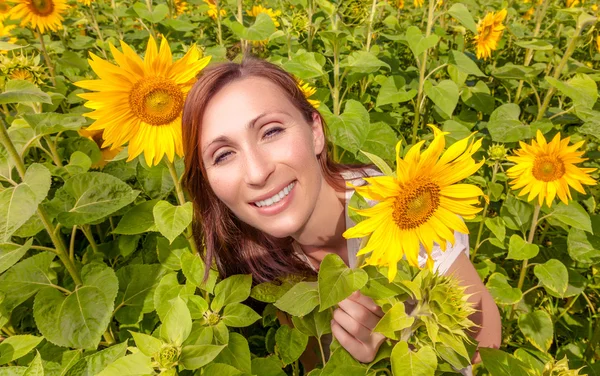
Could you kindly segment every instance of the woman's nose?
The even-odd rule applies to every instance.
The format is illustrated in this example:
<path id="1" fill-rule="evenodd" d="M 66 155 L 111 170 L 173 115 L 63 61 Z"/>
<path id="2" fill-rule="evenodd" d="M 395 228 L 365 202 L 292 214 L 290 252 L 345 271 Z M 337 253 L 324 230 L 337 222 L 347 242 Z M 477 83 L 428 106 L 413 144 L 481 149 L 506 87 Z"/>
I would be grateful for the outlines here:
<path id="1" fill-rule="evenodd" d="M 254 149 L 245 154 L 245 180 L 248 185 L 260 186 L 264 185 L 273 171 L 275 164 L 268 154 L 258 149 Z"/>

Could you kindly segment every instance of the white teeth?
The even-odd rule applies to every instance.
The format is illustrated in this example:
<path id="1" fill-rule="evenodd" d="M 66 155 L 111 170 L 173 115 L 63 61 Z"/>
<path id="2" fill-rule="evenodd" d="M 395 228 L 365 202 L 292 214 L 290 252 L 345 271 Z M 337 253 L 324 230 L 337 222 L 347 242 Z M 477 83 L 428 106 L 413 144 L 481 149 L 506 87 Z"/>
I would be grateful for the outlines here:
<path id="1" fill-rule="evenodd" d="M 279 192 L 270 198 L 260 201 L 254 203 L 258 207 L 270 206 L 277 202 L 278 202 L 286 196 L 287 196 L 294 186 L 296 182 L 293 182 L 287 186 Z"/>

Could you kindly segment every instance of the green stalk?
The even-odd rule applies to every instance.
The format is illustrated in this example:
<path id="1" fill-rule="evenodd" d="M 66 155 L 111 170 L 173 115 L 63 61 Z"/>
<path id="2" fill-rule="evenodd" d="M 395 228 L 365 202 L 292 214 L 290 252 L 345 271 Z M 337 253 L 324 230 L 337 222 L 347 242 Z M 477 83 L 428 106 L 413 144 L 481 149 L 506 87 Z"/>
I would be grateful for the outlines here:
<path id="1" fill-rule="evenodd" d="M 425 76 L 427 61 L 428 49 L 423 52 L 423 54 L 420 63 L 419 83 L 418 88 L 418 93 L 415 108 L 415 115 L 412 132 L 412 144 L 415 144 L 417 141 L 417 132 L 420 125 L 421 117 L 420 119 L 421 104 L 424 94 L 424 88 Z M 429 0 L 429 6 L 425 38 L 430 36 L 433 25 L 434 14 L 435 4 L 435 0 Z"/>
<path id="2" fill-rule="evenodd" d="M 218 42 L 220 46 L 223 46 L 222 31 L 221 19 L 221 15 L 220 13 L 221 9 L 219 0 L 215 0 L 216 10 L 217 16 L 216 20 L 217 24 L 217 36 Z"/>
<path id="3" fill-rule="evenodd" d="M 314 27 L 312 22 L 313 14 L 313 0 L 307 0 L 307 16 L 308 20 L 307 31 L 307 50 L 308 52 L 312 52 L 313 33 L 313 29 Z"/>
<path id="4" fill-rule="evenodd" d="M 489 205 L 490 204 L 486 201 L 483 211 L 482 215 L 482 219 L 480 223 L 476 240 L 475 247 L 471 255 L 471 261 L 473 261 L 481 244 L 480 243 L 481 238 L 483 231 L 484 224 L 486 219 Z M 497 160 L 493 166 L 491 183 L 495 183 L 498 169 L 499 167 L 499 161 Z M 489 186 L 487 193 L 489 197 L 490 191 Z"/>
<path id="5" fill-rule="evenodd" d="M 182 187 L 181 182 L 177 174 L 174 164 L 167 158 L 166 162 L 172 179 L 175 187 L 177 200 L 180 206 L 186 203 L 185 196 Z M 193 234 L 192 226 L 193 225 L 189 224 L 186 230 L 186 236 L 189 242 L 191 247 L 194 254 L 198 254 L 198 249 Z"/>
<path id="6" fill-rule="evenodd" d="M 94 254 L 98 254 L 99 250 L 97 245 L 93 237 L 90 226 L 88 225 L 85 225 L 81 226 L 81 229 L 89 243 L 91 247 Z"/>
<path id="7" fill-rule="evenodd" d="M 556 68 L 552 77 L 555 79 L 559 78 L 570 56 L 571 56 L 575 49 L 580 36 L 582 30 L 580 26 L 576 27 L 575 35 L 571 39 L 563 56 L 561 60 Z M 537 119 L 535 119 L 539 121 L 543 118 L 553 96 L 557 90 L 554 86 L 550 87 L 545 96 L 541 107 L 538 112 Z"/>
<path id="8" fill-rule="evenodd" d="M 40 42 L 42 53 L 44 57 L 46 64 L 48 67 L 50 73 L 50 77 L 53 84 L 56 88 L 56 82 L 54 66 L 50 60 L 49 56 L 46 49 L 42 34 L 38 28 L 36 32 L 34 32 L 38 35 Z"/>
<path id="9" fill-rule="evenodd" d="M 237 0 L 237 20 L 242 26 L 243 24 L 243 0 Z M 240 40 L 241 45 L 241 49 L 242 51 L 246 51 L 247 45 L 247 41 L 243 39 Z"/>
<path id="10" fill-rule="evenodd" d="M 51 219 L 42 206 L 38 206 L 37 213 L 42 221 L 44 226 L 54 245 L 56 253 L 72 278 L 76 285 L 81 285 L 82 281 L 78 271 L 74 264 L 69 257 L 68 251 L 62 238 L 61 235 L 56 233 L 56 229 L 52 223 Z M 4 122 L 0 121 L 2 124 L 0 127 L 0 143 L 5 147 L 13 161 L 20 177 L 23 181 L 26 170 L 23 160 L 19 155 L 6 130 Z"/>
<path id="11" fill-rule="evenodd" d="M 104 58 L 108 60 L 108 56 L 104 48 L 105 42 L 102 31 L 101 30 L 95 16 L 94 3 L 95 2 L 91 2 L 90 5 L 90 17 L 94 28 L 96 33 L 102 44 L 101 48 Z"/>
<path id="12" fill-rule="evenodd" d="M 372 3 L 371 12 L 369 18 L 367 30 L 367 34 L 366 51 L 369 51 L 372 38 L 372 28 L 377 2 L 379 0 L 373 0 Z"/>

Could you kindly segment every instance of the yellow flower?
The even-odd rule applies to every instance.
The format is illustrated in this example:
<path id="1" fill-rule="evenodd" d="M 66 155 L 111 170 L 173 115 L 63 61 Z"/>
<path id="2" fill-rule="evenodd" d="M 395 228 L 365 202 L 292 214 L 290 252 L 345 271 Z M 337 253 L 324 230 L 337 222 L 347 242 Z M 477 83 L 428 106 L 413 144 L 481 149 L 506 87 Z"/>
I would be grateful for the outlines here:
<path id="1" fill-rule="evenodd" d="M 423 7 L 424 1 L 425 0 L 414 0 L 413 3 L 414 6 L 417 7 Z"/>
<path id="2" fill-rule="evenodd" d="M 8 18 L 9 14 L 10 14 L 11 6 L 8 2 L 7 0 L 0 0 L 0 22 L 1 22 Z"/>
<path id="3" fill-rule="evenodd" d="M 122 149 L 122 147 L 118 147 L 114 149 L 107 147 L 102 147 L 104 142 L 103 135 L 103 131 L 99 130 L 80 129 L 78 132 L 82 137 L 88 138 L 96 143 L 100 149 L 101 153 L 101 160 L 91 165 L 91 168 L 96 168 L 101 169 L 111 160 L 116 156 L 117 156 Z"/>
<path id="4" fill-rule="evenodd" d="M 566 0 L 566 6 L 567 8 L 571 8 L 575 7 L 580 4 L 580 0 Z"/>
<path id="5" fill-rule="evenodd" d="M 403 9 L 405 5 L 405 4 L 404 0 L 396 0 L 396 7 L 399 9 Z"/>
<path id="6" fill-rule="evenodd" d="M 361 255 L 373 252 L 365 264 L 389 266 L 388 277 L 391 282 L 397 273 L 397 264 L 405 255 L 410 265 L 419 266 L 418 257 L 421 244 L 430 256 L 435 241 L 445 251 L 448 243 L 455 244 L 454 231 L 469 233 L 468 229 L 461 218 L 472 218 L 482 209 L 475 206 L 479 203 L 479 197 L 484 195 L 481 189 L 471 184 L 455 184 L 476 172 L 485 161 L 475 162 L 471 156 L 481 147 L 481 140 L 473 141 L 471 136 L 457 142 L 444 151 L 446 133 L 432 125 L 428 125 L 434 130 L 434 139 L 425 151 L 420 152 L 424 141 L 419 142 L 408 151 L 404 159 L 400 158 L 400 142 L 397 146 L 397 167 L 396 176 L 387 176 L 364 178 L 370 184 L 354 188 L 365 199 L 379 201 L 374 207 L 366 209 L 354 209 L 358 214 L 368 218 L 344 232 L 343 236 L 349 238 L 370 237 L 366 245 L 357 254 Z M 427 265 L 430 269 L 433 265 L 433 260 L 428 256 Z"/>
<path id="7" fill-rule="evenodd" d="M 211 56 L 203 58 L 194 44 L 181 59 L 173 62 L 170 48 L 166 39 L 162 39 L 159 50 L 155 41 L 151 36 L 148 43 L 143 61 L 130 46 L 121 40 L 122 52 L 110 44 L 111 51 L 118 66 L 114 65 L 91 53 L 89 63 L 100 79 L 80 81 L 74 84 L 80 87 L 98 92 L 78 95 L 88 101 L 85 106 L 94 110 L 85 115 L 96 120 L 87 130 L 104 130 L 103 136 L 105 140 L 103 147 L 109 146 L 114 149 L 128 142 L 129 161 L 143 153 L 148 165 L 158 164 L 165 154 L 171 162 L 176 154 L 183 157 L 181 127 L 181 115 L 185 98 L 195 80 L 196 74 L 208 64 Z"/>
<path id="8" fill-rule="evenodd" d="M 280 23 L 278 22 L 276 17 L 278 17 L 282 14 L 280 10 L 274 11 L 270 8 L 266 8 L 261 5 L 256 5 L 252 7 L 252 10 L 248 11 L 247 10 L 247 14 L 253 17 L 257 17 L 259 13 L 266 13 L 271 19 L 276 27 L 280 27 Z"/>
<path id="9" fill-rule="evenodd" d="M 596 49 L 597 47 L 598 52 L 600 52 L 600 34 L 596 36 L 595 40 L 596 44 Z"/>
<path id="10" fill-rule="evenodd" d="M 56 31 L 62 28 L 62 14 L 68 7 L 65 0 L 15 0 L 16 5 L 10 10 L 11 18 L 21 18 L 20 26 L 25 26 L 27 25 L 33 29 L 38 29 L 42 34 L 47 30 Z"/>
<path id="11" fill-rule="evenodd" d="M 530 20 L 534 14 L 535 12 L 535 11 L 534 7 L 532 7 L 527 10 L 527 12 L 523 15 L 523 19 L 526 20 Z"/>
<path id="12" fill-rule="evenodd" d="M 13 25 L 4 25 L 1 21 L 0 24 L 0 41 L 14 44 L 17 40 L 17 38 L 11 35 L 11 31 L 16 27 Z"/>
<path id="13" fill-rule="evenodd" d="M 212 0 L 202 0 L 209 6 L 209 10 L 207 12 L 208 16 L 212 18 L 213 19 L 217 19 L 217 8 L 216 3 Z M 226 16 L 226 12 L 222 7 L 219 12 L 221 17 L 222 17 Z"/>
<path id="14" fill-rule="evenodd" d="M 179 15 L 180 15 L 188 11 L 188 5 L 189 5 L 186 1 L 182 0 L 174 0 L 174 2 L 176 9 L 176 14 Z"/>
<path id="15" fill-rule="evenodd" d="M 76 1 L 86 6 L 91 6 L 93 0 L 78 0 Z"/>
<path id="16" fill-rule="evenodd" d="M 300 79 L 297 79 L 297 84 L 300 89 L 309 103 L 314 107 L 317 108 L 320 106 L 320 102 L 321 101 L 312 99 L 308 98 L 310 97 L 316 93 L 316 88 L 312 87 L 307 83 Z"/>
<path id="17" fill-rule="evenodd" d="M 593 4 L 591 7 L 591 10 L 595 12 L 599 11 L 598 10 L 598 6 L 597 4 Z"/>
<path id="18" fill-rule="evenodd" d="M 515 190 L 523 188 L 518 196 L 529 194 L 527 200 L 531 202 L 537 195 L 539 206 L 545 201 L 549 208 L 557 195 L 563 203 L 567 204 L 572 199 L 569 186 L 581 193 L 585 193 L 582 184 L 595 186 L 596 182 L 588 174 L 597 169 L 591 168 L 580 168 L 574 165 L 588 159 L 580 157 L 585 153 L 581 151 L 576 151 L 584 142 L 582 141 L 568 147 L 570 136 L 561 140 L 561 134 L 557 134 L 549 144 L 539 129 L 536 136 L 537 140 L 533 140 L 531 145 L 520 142 L 521 149 L 515 152 L 516 156 L 510 156 L 506 158 L 517 164 L 506 171 L 511 180 L 511 188 Z"/>
<path id="19" fill-rule="evenodd" d="M 476 43 L 477 51 L 476 55 L 478 59 L 486 59 L 492 56 L 490 52 L 497 49 L 497 45 L 502 36 L 503 31 L 506 27 L 502 24 L 507 14 L 506 8 L 497 13 L 493 12 L 487 13 L 483 19 L 479 21 L 477 28 L 478 33 L 474 39 Z"/>

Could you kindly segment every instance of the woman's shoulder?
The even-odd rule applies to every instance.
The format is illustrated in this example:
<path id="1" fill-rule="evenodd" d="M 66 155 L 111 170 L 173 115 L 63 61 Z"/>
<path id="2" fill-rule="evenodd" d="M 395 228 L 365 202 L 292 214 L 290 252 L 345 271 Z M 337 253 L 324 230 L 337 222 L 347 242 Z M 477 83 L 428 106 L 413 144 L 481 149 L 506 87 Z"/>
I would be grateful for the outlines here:
<path id="1" fill-rule="evenodd" d="M 366 167 L 349 170 L 342 171 L 341 174 L 344 179 L 345 180 L 356 186 L 360 186 L 366 184 L 365 177 L 372 177 L 381 176 L 384 174 L 376 168 L 369 166 L 364 166 Z"/>

